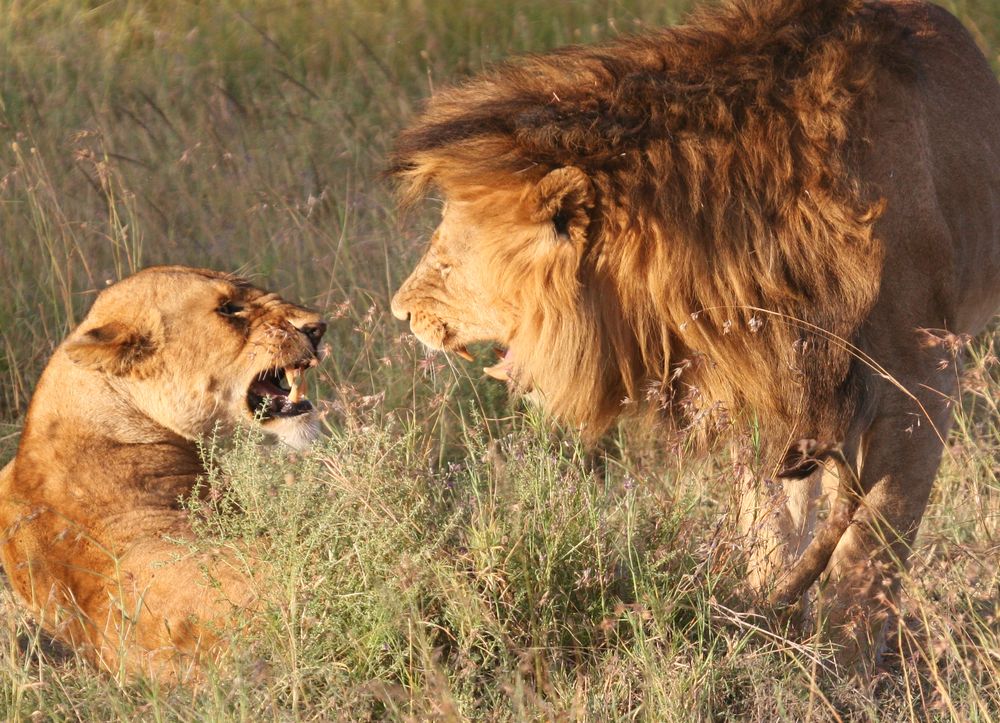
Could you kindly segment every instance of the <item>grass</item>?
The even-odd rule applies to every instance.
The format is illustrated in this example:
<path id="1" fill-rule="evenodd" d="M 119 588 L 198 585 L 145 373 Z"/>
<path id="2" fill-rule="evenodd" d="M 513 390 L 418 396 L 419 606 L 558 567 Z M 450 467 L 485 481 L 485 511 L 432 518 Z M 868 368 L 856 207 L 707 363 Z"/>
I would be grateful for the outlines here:
<path id="1" fill-rule="evenodd" d="M 0 278 L 0 461 L 10 458 L 32 387 L 54 346 L 86 311 L 97 289 L 141 266 L 166 261 L 245 271 L 271 287 L 330 311 L 332 355 L 322 370 L 321 391 L 332 407 L 330 438 L 311 455 L 291 459 L 245 435 L 208 455 L 221 498 L 212 509 L 197 510 L 203 545 L 234 545 L 251 539 L 276 574 L 264 614 L 236 633 L 236 661 L 200 688 L 160 689 L 101 676 L 39 633 L 4 589 L 5 620 L 0 648 L 0 716 L 4 719 L 388 719 L 901 720 L 992 720 L 1000 718 L 1000 511 L 997 334 L 975 345 L 948 454 L 919 540 L 890 662 L 870 690 L 860 690 L 827 666 L 823 649 L 770 634 L 746 602 L 738 545 L 729 518 L 731 450 L 698 461 L 665 452 L 654 435 L 623 427 L 596 454 L 542 424 L 466 364 L 424 354 L 387 313 L 388 298 L 418 254 L 430 217 L 397 218 L 391 192 L 377 177 L 390 140 L 430 90 L 514 52 L 539 50 L 678 20 L 690 3 L 681 1 L 581 0 L 577 2 L 369 0 L 72 3 L 65 0 L 0 0 Z M 972 28 L 995 61 L 1000 47 L 999 0 L 945 2 Z"/>

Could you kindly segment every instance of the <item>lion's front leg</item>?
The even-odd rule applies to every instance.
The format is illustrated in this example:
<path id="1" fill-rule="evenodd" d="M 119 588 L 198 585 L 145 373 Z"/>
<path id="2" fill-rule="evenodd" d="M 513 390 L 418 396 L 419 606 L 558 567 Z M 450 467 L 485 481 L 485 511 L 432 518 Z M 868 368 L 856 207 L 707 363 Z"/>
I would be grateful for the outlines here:
<path id="1" fill-rule="evenodd" d="M 784 570 L 788 569 L 807 547 L 816 527 L 818 501 L 822 493 L 823 471 L 821 466 L 808 476 L 800 479 L 763 480 L 749 471 L 741 473 L 738 525 L 742 541 L 746 544 L 748 582 L 754 590 L 765 595 Z"/>
<path id="2" fill-rule="evenodd" d="M 939 464 L 945 436 L 952 419 L 946 403 L 925 403 L 928 416 L 921 418 L 911 413 L 895 413 L 877 418 L 864 436 L 860 485 L 865 495 L 851 525 L 836 547 L 820 589 L 818 611 L 832 640 L 841 646 L 837 658 L 842 663 L 859 666 L 858 671 L 867 675 L 875 663 L 885 632 L 886 622 L 898 608 L 900 580 L 925 509 Z"/>

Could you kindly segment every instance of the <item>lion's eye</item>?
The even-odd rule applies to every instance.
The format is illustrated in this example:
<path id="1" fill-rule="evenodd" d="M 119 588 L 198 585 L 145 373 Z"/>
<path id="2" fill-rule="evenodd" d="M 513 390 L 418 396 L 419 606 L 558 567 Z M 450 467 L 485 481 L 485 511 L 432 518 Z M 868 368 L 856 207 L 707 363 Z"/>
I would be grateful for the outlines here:
<path id="1" fill-rule="evenodd" d="M 222 303 L 217 307 L 216 312 L 224 316 L 235 316 L 244 311 L 245 307 L 241 304 L 230 300 Z"/>

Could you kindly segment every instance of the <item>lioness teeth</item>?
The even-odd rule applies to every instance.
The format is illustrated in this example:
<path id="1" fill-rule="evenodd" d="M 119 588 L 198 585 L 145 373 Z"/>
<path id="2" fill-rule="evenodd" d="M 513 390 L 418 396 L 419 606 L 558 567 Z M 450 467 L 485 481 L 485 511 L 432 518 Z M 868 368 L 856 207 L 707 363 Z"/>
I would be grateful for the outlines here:
<path id="1" fill-rule="evenodd" d="M 510 378 L 507 365 L 502 362 L 499 364 L 484 368 L 484 373 L 493 378 L 502 381 L 510 381 Z"/>
<path id="2" fill-rule="evenodd" d="M 471 362 L 475 360 L 474 356 L 469 352 L 465 346 L 459 346 L 453 350 L 456 354 L 465 360 Z"/>
<path id="3" fill-rule="evenodd" d="M 290 390 L 287 396 L 289 401 L 296 404 L 304 395 L 304 380 L 300 379 L 301 374 L 298 369 L 289 367 L 285 369 L 285 374 L 289 384 Z"/>

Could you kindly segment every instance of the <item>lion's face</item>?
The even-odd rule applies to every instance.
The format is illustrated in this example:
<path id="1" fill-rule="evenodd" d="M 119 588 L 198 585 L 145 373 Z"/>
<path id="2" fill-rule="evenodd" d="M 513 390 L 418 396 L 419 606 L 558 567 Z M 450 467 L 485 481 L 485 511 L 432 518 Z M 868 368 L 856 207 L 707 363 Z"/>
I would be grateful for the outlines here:
<path id="1" fill-rule="evenodd" d="M 551 328 L 579 303 L 577 273 L 586 244 L 586 232 L 592 200 L 588 179 L 575 168 L 562 168 L 548 174 L 536 184 L 518 190 L 485 190 L 448 197 L 440 222 L 422 259 L 391 301 L 394 316 L 408 321 L 415 336 L 429 348 L 453 352 L 471 361 L 468 344 L 491 341 L 499 345 L 500 362 L 485 368 L 487 375 L 537 390 L 543 378 L 533 363 L 543 353 L 549 353 L 557 330 Z"/>
<path id="2" fill-rule="evenodd" d="M 452 352 L 471 360 L 467 345 L 488 340 L 508 345 L 516 332 L 520 312 L 519 299 L 505 296 L 496 269 L 497 259 L 493 258 L 498 232 L 507 237 L 504 246 L 515 248 L 530 245 L 537 233 L 537 229 L 517 223 L 514 219 L 499 219 L 502 228 L 495 229 L 483 223 L 474 204 L 458 201 L 445 204 L 441 222 L 433 234 L 426 253 L 392 300 L 392 310 L 397 317 L 410 322 L 411 330 L 418 339 L 430 348 Z"/>
<path id="3" fill-rule="evenodd" d="M 65 352 L 76 367 L 101 377 L 104 386 L 127 407 L 190 440 L 241 423 L 259 423 L 266 430 L 298 449 L 308 444 L 318 433 L 318 414 L 306 395 L 305 373 L 319 361 L 319 343 L 326 326 L 316 313 L 255 287 L 238 278 L 216 272 L 178 267 L 158 267 L 142 271 L 102 292 L 87 317 L 64 344 Z"/>

